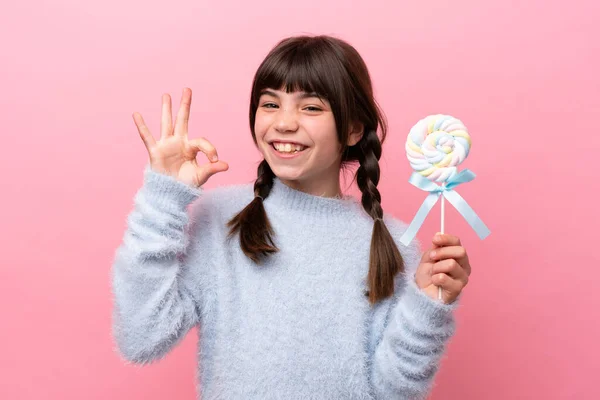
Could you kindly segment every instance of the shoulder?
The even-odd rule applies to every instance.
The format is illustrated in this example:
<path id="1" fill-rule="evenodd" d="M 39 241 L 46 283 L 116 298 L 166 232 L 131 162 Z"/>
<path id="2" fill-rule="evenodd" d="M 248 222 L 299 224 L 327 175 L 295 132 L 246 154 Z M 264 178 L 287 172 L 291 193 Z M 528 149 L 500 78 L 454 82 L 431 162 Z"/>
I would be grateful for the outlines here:
<path id="1" fill-rule="evenodd" d="M 211 188 L 202 188 L 202 193 L 199 199 L 191 206 L 191 216 L 194 220 L 201 219 L 205 219 L 208 215 L 220 220 L 227 220 L 244 208 L 248 204 L 251 202 L 254 196 L 253 183 L 244 183 L 240 184 L 234 184 L 218 186 Z"/>
<path id="2" fill-rule="evenodd" d="M 250 183 L 233 184 L 220 186 L 204 190 L 204 196 L 206 196 L 208 201 L 212 202 L 213 204 L 221 209 L 226 210 L 233 208 L 237 208 L 242 205 L 247 205 L 254 197 L 254 188 L 253 190 L 254 182 Z"/>

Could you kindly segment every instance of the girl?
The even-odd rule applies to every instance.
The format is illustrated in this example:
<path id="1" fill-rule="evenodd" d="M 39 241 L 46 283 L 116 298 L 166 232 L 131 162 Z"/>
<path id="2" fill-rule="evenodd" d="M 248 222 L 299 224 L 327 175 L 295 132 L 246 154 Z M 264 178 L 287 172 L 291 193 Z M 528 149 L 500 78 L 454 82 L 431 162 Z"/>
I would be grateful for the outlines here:
<path id="1" fill-rule="evenodd" d="M 455 331 L 453 312 L 470 273 L 468 258 L 458 238 L 449 234 L 434 237 L 432 249 L 421 256 L 417 242 L 403 247 L 398 240 L 408 225 L 383 213 L 378 185 L 380 174 L 379 161 L 386 132 L 385 120 L 375 101 L 367 68 L 357 51 L 344 41 L 328 36 L 301 36 L 282 40 L 268 55 L 257 70 L 252 87 L 249 113 L 251 134 L 264 159 L 258 167 L 258 177 L 254 185 L 236 185 L 209 190 L 201 188 L 213 174 L 229 169 L 206 138 L 190 139 L 187 134 L 192 92 L 185 88 L 174 128 L 171 121 L 170 95 L 163 95 L 161 139 L 156 142 L 138 112 L 132 115 L 151 159 L 144 173 L 144 184 L 135 196 L 122 245 L 118 248 L 113 266 L 114 334 L 119 352 L 129 361 L 144 364 L 163 357 L 194 325 L 199 327 L 198 393 L 200 399 L 419 399 L 427 397 L 447 343 Z M 340 170 L 357 163 L 356 181 L 362 193 L 361 203 L 340 192 Z M 203 152 L 210 161 L 200 165 L 195 156 Z M 444 289 L 444 301 L 437 300 L 438 285 Z"/>

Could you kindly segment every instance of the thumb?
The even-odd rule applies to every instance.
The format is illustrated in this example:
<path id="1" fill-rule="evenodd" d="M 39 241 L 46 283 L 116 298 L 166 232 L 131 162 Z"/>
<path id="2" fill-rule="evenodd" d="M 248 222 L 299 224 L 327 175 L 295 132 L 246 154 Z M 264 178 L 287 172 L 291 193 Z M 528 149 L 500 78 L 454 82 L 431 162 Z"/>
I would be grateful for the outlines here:
<path id="1" fill-rule="evenodd" d="M 430 254 L 431 251 L 439 248 L 443 246 L 439 246 L 435 243 L 434 243 L 432 239 L 431 247 L 430 247 L 423 252 L 421 260 L 422 263 L 431 263 L 435 262 L 435 261 L 431 259 Z"/>
<path id="2" fill-rule="evenodd" d="M 198 167 L 196 173 L 198 181 L 198 186 L 202 186 L 212 176 L 217 173 L 226 171 L 229 169 L 229 165 L 225 162 L 220 160 L 219 161 L 206 163 Z"/>

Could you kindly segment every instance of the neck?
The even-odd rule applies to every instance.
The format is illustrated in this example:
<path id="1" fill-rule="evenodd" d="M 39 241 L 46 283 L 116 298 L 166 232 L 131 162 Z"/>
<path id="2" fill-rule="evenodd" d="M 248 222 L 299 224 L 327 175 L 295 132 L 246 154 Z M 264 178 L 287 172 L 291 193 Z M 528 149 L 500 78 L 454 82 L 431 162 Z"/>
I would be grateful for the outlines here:
<path id="1" fill-rule="evenodd" d="M 291 188 L 314 196 L 325 197 L 330 197 L 337 198 L 342 196 L 342 192 L 339 181 L 335 183 L 317 182 L 303 182 L 292 180 L 284 179 L 280 179 L 282 183 Z"/>
<path id="2" fill-rule="evenodd" d="M 314 196 L 333 198 L 341 198 L 342 196 L 340 184 L 339 175 L 334 178 L 336 179 L 321 177 L 323 178 L 315 178 L 308 180 L 296 180 L 280 179 L 282 183 L 291 188 Z"/>

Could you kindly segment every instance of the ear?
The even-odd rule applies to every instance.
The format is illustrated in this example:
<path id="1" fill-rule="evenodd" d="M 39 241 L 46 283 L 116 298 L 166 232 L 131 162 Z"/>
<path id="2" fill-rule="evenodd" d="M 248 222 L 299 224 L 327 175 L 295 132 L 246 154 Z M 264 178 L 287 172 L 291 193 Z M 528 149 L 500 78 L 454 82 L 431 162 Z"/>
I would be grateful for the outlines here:
<path id="1" fill-rule="evenodd" d="M 351 124 L 347 144 L 349 146 L 353 146 L 355 145 L 359 142 L 363 135 L 364 131 L 364 126 L 362 123 L 356 122 Z"/>

